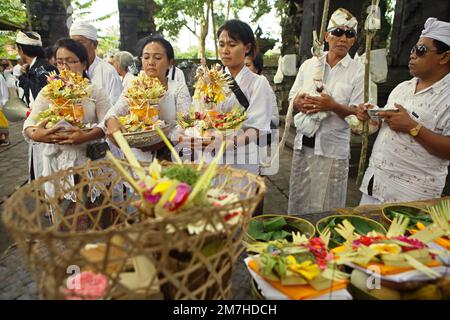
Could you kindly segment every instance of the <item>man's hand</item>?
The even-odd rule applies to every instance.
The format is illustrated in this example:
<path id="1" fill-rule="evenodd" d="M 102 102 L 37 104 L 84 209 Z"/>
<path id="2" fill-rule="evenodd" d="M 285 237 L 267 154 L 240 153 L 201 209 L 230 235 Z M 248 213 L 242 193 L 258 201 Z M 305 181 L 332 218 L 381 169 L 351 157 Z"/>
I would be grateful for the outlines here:
<path id="1" fill-rule="evenodd" d="M 308 95 L 305 93 L 300 93 L 302 94 L 297 94 L 294 99 L 293 104 L 294 108 L 297 112 L 301 112 L 305 113 L 312 108 L 312 105 L 308 107 L 306 104 L 306 100 L 305 99 Z"/>
<path id="2" fill-rule="evenodd" d="M 45 127 L 48 122 L 48 120 L 47 120 L 40 122 L 37 127 L 33 128 L 27 128 L 27 133 L 28 135 L 33 141 L 38 142 L 53 144 L 58 143 L 64 139 L 64 138 L 57 134 L 57 132 L 62 129 L 61 128 L 56 126 L 52 128 L 48 129 Z"/>
<path id="3" fill-rule="evenodd" d="M 325 93 L 321 93 L 321 95 L 319 96 L 308 96 L 304 99 L 306 100 L 306 105 L 310 107 L 309 111 L 306 113 L 312 113 L 330 111 L 335 111 L 339 106 L 337 102 L 329 95 Z"/>
<path id="4" fill-rule="evenodd" d="M 375 108 L 374 107 L 374 105 L 367 103 L 362 103 L 358 105 L 357 110 L 356 116 L 360 121 L 364 121 L 369 120 L 369 116 L 367 110 Z"/>
<path id="5" fill-rule="evenodd" d="M 395 107 L 400 111 L 395 113 L 383 112 L 382 111 L 378 113 L 380 115 L 393 131 L 408 133 L 412 129 L 417 126 L 417 122 L 411 118 L 407 111 L 404 107 L 399 104 L 394 103 Z"/>
<path id="6" fill-rule="evenodd" d="M 20 71 L 21 75 L 28 73 L 29 67 L 29 65 L 27 64 L 23 64 L 21 67 Z"/>

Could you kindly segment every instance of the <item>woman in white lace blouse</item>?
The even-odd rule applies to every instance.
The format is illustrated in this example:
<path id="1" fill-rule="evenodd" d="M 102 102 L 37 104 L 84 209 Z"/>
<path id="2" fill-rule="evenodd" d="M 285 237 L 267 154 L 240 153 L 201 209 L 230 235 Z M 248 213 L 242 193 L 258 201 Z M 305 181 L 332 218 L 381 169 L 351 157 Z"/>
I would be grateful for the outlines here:
<path id="1" fill-rule="evenodd" d="M 161 37 L 155 36 L 150 36 L 142 40 L 142 45 L 139 51 L 138 57 L 141 62 L 143 70 L 148 76 L 157 77 L 165 87 L 167 91 L 159 103 L 159 117 L 167 123 L 172 124 L 176 124 L 176 116 L 177 112 L 187 112 L 191 104 L 191 98 L 187 87 L 185 83 L 168 79 L 168 72 L 174 61 L 174 51 L 172 45 L 168 41 Z M 104 120 L 106 124 L 108 137 L 112 139 L 111 134 L 119 130 L 124 131 L 124 129 L 116 117 L 127 115 L 129 112 L 129 108 L 125 93 L 122 94 L 118 101 L 110 111 L 106 115 Z M 151 161 L 155 151 L 162 149 L 165 145 L 162 143 L 151 147 L 143 149 L 132 149 L 140 161 Z"/>
<path id="2" fill-rule="evenodd" d="M 45 128 L 47 121 L 37 123 L 36 117 L 40 112 L 49 108 L 50 101 L 43 96 L 44 89 L 41 91 L 32 105 L 32 111 L 30 115 L 24 123 L 23 132 L 25 139 L 29 142 L 37 142 L 45 144 L 41 161 L 43 162 L 43 175 L 46 176 L 58 171 L 81 165 L 87 162 L 86 150 L 88 142 L 102 138 L 105 132 L 96 125 L 103 119 L 111 105 L 109 98 L 104 90 L 93 85 L 90 97 L 82 100 L 82 104 L 84 111 L 83 123 L 90 124 L 95 128 L 89 131 L 85 131 L 75 127 L 68 130 L 63 134 L 57 132 L 62 128 L 57 126 L 49 129 Z M 66 69 L 86 76 L 85 72 L 88 67 L 88 55 L 86 50 L 83 45 L 78 42 L 71 39 L 59 39 L 55 46 L 55 54 L 57 65 L 59 71 Z"/>

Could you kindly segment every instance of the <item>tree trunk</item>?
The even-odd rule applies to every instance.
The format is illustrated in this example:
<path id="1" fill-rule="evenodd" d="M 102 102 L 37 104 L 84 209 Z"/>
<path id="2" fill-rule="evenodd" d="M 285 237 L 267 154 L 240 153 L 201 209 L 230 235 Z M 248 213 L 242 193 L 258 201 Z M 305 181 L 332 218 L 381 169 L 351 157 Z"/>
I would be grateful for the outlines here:
<path id="1" fill-rule="evenodd" d="M 203 14 L 200 18 L 200 27 L 198 56 L 200 59 L 205 58 L 206 58 L 206 38 L 208 34 L 209 28 L 209 20 L 210 6 L 210 2 L 208 1 L 206 5 L 206 11 L 205 13 L 205 9 Z"/>
<path id="2" fill-rule="evenodd" d="M 211 17 L 213 29 L 213 34 L 214 32 L 213 38 L 214 36 L 215 53 L 216 61 L 218 58 L 218 48 L 217 39 L 216 20 L 214 15 L 214 11 L 213 0 L 210 0 L 211 13 Z"/>
<path id="3" fill-rule="evenodd" d="M 119 17 L 120 25 L 120 49 L 128 51 L 135 55 L 140 48 L 137 48 L 138 40 L 146 36 L 153 34 L 156 30 L 154 20 L 154 14 L 156 10 L 156 5 L 154 0 L 118 0 Z"/>
<path id="4" fill-rule="evenodd" d="M 301 31 L 302 18 L 303 8 L 303 0 L 283 0 L 283 9 L 281 21 L 282 32 L 282 44 L 281 53 L 282 55 L 291 54 L 296 54 L 298 51 L 298 46 L 299 38 Z"/>
<path id="5" fill-rule="evenodd" d="M 59 38 L 66 37 L 69 35 L 68 28 L 68 24 L 70 16 L 67 12 L 67 10 L 70 5 L 70 0 L 48 0 L 42 1 L 34 0 L 30 0 L 26 3 L 30 6 L 27 9 L 31 21 L 32 29 L 40 34 L 42 41 L 44 47 L 53 45 Z"/>

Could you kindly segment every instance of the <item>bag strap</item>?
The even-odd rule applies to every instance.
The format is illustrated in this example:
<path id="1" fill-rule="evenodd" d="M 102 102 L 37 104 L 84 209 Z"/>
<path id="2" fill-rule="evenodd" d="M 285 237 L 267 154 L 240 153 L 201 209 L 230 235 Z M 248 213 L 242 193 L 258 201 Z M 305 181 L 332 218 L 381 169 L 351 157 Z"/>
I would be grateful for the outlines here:
<path id="1" fill-rule="evenodd" d="M 172 69 L 172 74 L 171 79 L 174 80 L 175 80 L 175 75 L 176 69 L 174 65 Z"/>
<path id="2" fill-rule="evenodd" d="M 248 100 L 244 93 L 242 91 L 235 79 L 229 74 L 227 73 L 225 73 L 230 83 L 230 88 L 235 95 L 240 104 L 244 107 L 245 110 L 247 110 L 249 106 L 250 105 Z M 223 71 L 225 68 L 226 67 L 223 67 Z"/>

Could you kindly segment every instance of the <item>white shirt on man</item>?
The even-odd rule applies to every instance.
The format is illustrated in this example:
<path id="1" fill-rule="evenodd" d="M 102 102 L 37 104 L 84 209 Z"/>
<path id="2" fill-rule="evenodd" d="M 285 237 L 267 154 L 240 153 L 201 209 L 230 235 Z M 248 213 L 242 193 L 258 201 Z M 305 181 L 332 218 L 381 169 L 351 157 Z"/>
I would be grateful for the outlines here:
<path id="1" fill-rule="evenodd" d="M 383 123 L 374 145 L 368 168 L 366 172 L 360 190 L 367 195 L 369 181 L 373 176 L 373 185 L 372 196 L 382 202 L 395 202 L 414 201 L 440 197 L 445 186 L 450 161 L 432 155 L 409 134 L 391 130 L 387 124 Z M 394 103 L 400 104 L 407 110 L 411 117 L 428 129 L 439 135 L 450 136 L 450 72 L 442 79 L 426 89 L 416 92 L 417 77 L 401 83 L 390 93 L 386 108 L 395 109 Z"/>
<path id="2" fill-rule="evenodd" d="M 122 92 L 123 88 L 122 81 L 119 75 L 113 66 L 96 56 L 93 62 L 89 67 L 87 74 L 92 83 L 99 87 L 104 89 L 108 94 L 113 105 L 117 102 Z"/>
<path id="3" fill-rule="evenodd" d="M 324 66 L 324 77 L 323 75 L 325 89 L 333 98 L 336 102 L 346 105 L 357 105 L 363 102 L 364 96 L 364 66 L 360 63 L 353 60 L 348 54 L 342 59 L 332 68 L 326 61 L 327 52 L 319 60 L 315 57 L 310 58 L 303 63 L 299 69 L 295 82 L 289 93 L 289 100 L 293 99 L 300 92 L 305 92 L 311 94 L 315 91 L 313 77 L 315 73 L 317 63 L 322 63 Z M 350 155 L 350 128 L 346 121 L 333 112 L 330 112 L 330 115 L 322 121 L 318 130 L 315 135 L 315 155 L 319 155 L 335 159 L 348 159 Z M 302 150 L 302 140 L 303 136 L 298 130 L 294 143 L 294 149 L 298 150 Z"/>

